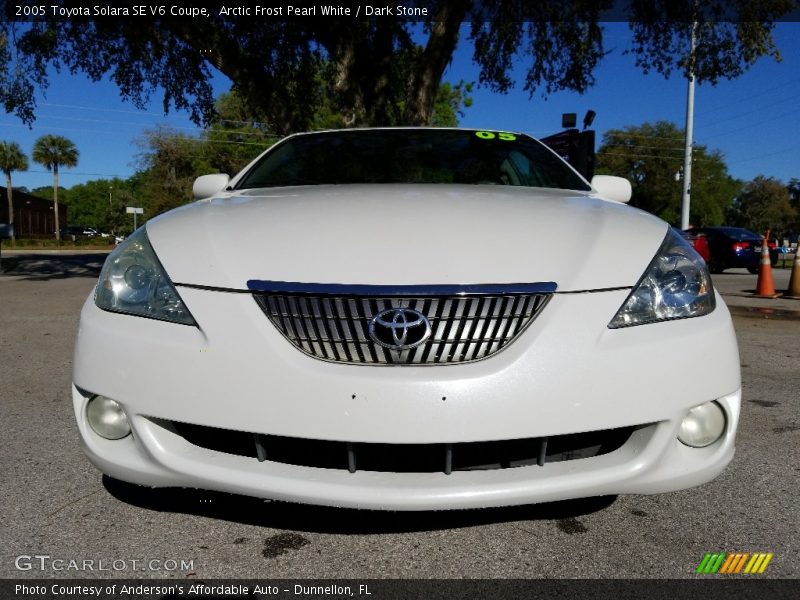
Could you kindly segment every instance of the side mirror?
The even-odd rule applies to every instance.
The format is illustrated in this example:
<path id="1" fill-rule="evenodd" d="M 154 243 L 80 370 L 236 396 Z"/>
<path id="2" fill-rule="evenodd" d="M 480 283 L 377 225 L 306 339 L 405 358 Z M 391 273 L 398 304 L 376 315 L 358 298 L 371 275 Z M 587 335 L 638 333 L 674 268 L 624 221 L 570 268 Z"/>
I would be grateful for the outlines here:
<path id="1" fill-rule="evenodd" d="M 591 184 L 601 197 L 623 203 L 627 203 L 631 199 L 632 193 L 632 188 L 631 184 L 627 179 L 620 177 L 604 175 L 596 175 L 591 179 Z"/>
<path id="2" fill-rule="evenodd" d="M 193 195 L 195 199 L 201 199 L 210 197 L 222 190 L 228 185 L 230 178 L 228 174 L 211 174 L 198 177 L 193 184 Z"/>

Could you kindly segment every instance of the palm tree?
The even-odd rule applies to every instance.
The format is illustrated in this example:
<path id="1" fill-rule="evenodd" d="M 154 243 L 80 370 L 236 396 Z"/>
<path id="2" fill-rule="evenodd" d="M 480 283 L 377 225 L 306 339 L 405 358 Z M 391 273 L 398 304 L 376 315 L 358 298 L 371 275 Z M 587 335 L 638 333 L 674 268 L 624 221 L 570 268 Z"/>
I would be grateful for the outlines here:
<path id="1" fill-rule="evenodd" d="M 55 217 L 55 229 L 56 239 L 60 241 L 60 231 L 58 197 L 58 174 L 60 166 L 73 167 L 77 165 L 79 153 L 73 142 L 64 137 L 50 134 L 40 137 L 34 144 L 32 157 L 34 161 L 45 166 L 48 170 L 52 170 L 54 175 L 53 194 Z"/>
<path id="2" fill-rule="evenodd" d="M 8 142 L 2 141 L 0 144 L 0 168 L 6 176 L 6 183 L 8 207 L 9 219 L 9 224 L 14 224 L 14 213 L 11 174 L 14 171 L 23 171 L 28 169 L 28 159 L 17 142 Z M 13 245 L 16 237 L 12 235 L 11 240 Z"/>

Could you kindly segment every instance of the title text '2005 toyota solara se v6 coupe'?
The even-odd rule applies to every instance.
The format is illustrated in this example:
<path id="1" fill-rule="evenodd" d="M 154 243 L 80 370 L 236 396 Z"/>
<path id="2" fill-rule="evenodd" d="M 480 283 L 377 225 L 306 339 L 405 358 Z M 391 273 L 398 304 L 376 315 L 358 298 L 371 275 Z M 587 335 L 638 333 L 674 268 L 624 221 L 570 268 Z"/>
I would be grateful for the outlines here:
<path id="1" fill-rule="evenodd" d="M 415 510 L 501 506 L 622 493 L 649 494 L 695 486 L 715 478 L 733 457 L 741 391 L 738 351 L 730 315 L 712 286 L 705 264 L 681 236 L 660 219 L 626 205 L 631 185 L 620 178 L 595 176 L 591 185 L 544 145 L 518 132 L 400 128 L 332 131 L 293 135 L 274 145 L 233 178 L 211 174 L 195 181 L 196 202 L 151 219 L 107 258 L 97 286 L 83 307 L 75 353 L 73 399 L 78 426 L 87 456 L 104 474 L 136 484 L 210 489 L 273 499 L 356 508 Z"/>

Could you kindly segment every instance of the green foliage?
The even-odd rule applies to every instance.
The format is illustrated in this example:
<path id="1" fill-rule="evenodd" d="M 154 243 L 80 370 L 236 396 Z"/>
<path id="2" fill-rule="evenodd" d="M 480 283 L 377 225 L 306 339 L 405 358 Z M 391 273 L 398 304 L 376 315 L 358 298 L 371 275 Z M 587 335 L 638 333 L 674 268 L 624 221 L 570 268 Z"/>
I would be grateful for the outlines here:
<path id="1" fill-rule="evenodd" d="M 2 141 L 0 144 L 0 169 L 4 174 L 8 207 L 9 223 L 14 223 L 14 209 L 12 179 L 11 175 L 13 171 L 23 171 L 28 169 L 28 160 L 18 143 L 12 142 L 8 142 Z M 16 236 L 12 235 L 12 244 Z"/>
<path id="2" fill-rule="evenodd" d="M 57 172 L 60 166 L 73 167 L 77 165 L 79 153 L 73 142 L 64 137 L 50 134 L 39 137 L 34 144 L 32 157 L 34 161 L 44 166 L 49 170 Z"/>
<path id="3" fill-rule="evenodd" d="M 53 196 L 55 223 L 55 234 L 56 240 L 60 240 L 60 230 L 64 225 L 59 222 L 59 200 L 58 195 L 59 185 L 58 180 L 59 166 L 71 167 L 77 165 L 79 153 L 73 142 L 62 136 L 48 134 L 38 138 L 34 144 L 32 156 L 34 161 L 44 166 L 53 172 Z"/>
<path id="4" fill-rule="evenodd" d="M 32 123 L 35 118 L 34 111 L 36 105 L 35 100 L 35 90 L 36 86 L 46 87 L 46 75 L 42 69 L 35 72 L 25 70 L 24 66 L 15 63 L 15 56 L 10 47 L 9 41 L 10 25 L 0 24 L 0 101 L 4 106 L 7 113 L 13 113 L 26 123 Z"/>
<path id="5" fill-rule="evenodd" d="M 145 214 L 138 217 L 138 225 L 147 220 L 148 215 L 144 199 L 138 191 L 136 175 L 124 182 L 120 188 L 113 191 L 111 201 L 105 211 L 105 231 L 111 234 L 125 236 L 130 235 L 134 230 L 134 220 L 132 215 L 126 212 L 126 207 L 138 207 L 145 208 Z"/>
<path id="6" fill-rule="evenodd" d="M 140 187 L 141 196 L 146 219 L 155 215 L 188 202 L 192 199 L 191 188 L 195 174 L 207 167 L 200 153 L 202 146 L 198 140 L 164 128 L 147 132 L 143 144 L 145 151 L 139 159 L 143 168 Z"/>
<path id="7" fill-rule="evenodd" d="M 218 172 L 233 175 L 276 141 L 276 137 L 267 133 L 265 125 L 249 116 L 248 111 L 236 93 L 221 95 L 217 105 L 217 119 L 198 137 L 188 136 L 169 129 L 158 129 L 147 132 L 141 143 L 143 151 L 139 158 L 141 168 L 135 188 L 146 210 L 145 217 L 149 218 L 170 209 L 192 201 L 192 182 L 200 175 Z"/>
<path id="8" fill-rule="evenodd" d="M 473 90 L 474 84 L 466 82 L 462 80 L 458 84 L 452 85 L 447 82 L 443 83 L 439 88 L 433 108 L 433 112 L 432 125 L 444 127 L 456 127 L 459 123 L 459 118 L 464 116 L 464 109 L 472 106 L 472 98 L 470 95 Z"/>
<path id="9" fill-rule="evenodd" d="M 24 171 L 28 169 L 28 160 L 26 155 L 22 150 L 18 143 L 12 142 L 0 141 L 0 169 L 8 178 L 13 171 Z"/>
<path id="10" fill-rule="evenodd" d="M 633 188 L 633 194 L 630 204 L 652 213 L 675 225 L 680 223 L 682 183 L 680 179 L 683 167 L 683 131 L 671 122 L 661 121 L 606 132 L 597 155 L 597 173 L 621 176 L 630 180 Z M 709 151 L 705 146 L 697 145 L 693 148 L 691 205 L 690 223 L 697 226 L 718 225 L 724 221 L 726 208 L 739 190 L 739 183 L 730 176 L 721 154 L 716 151 Z"/>
<path id="11" fill-rule="evenodd" d="M 796 178 L 792 178 L 787 186 L 790 203 L 795 212 L 796 218 L 795 222 L 792 226 L 792 230 L 796 232 L 800 232 L 800 179 Z"/>
<path id="12" fill-rule="evenodd" d="M 91 181 L 70 187 L 67 198 L 62 201 L 69 207 L 68 213 L 70 224 L 92 227 L 104 232 L 111 233 L 114 228 L 114 223 L 109 223 L 109 207 L 128 191 L 129 185 L 125 180 L 115 178 L 110 180 L 103 179 Z M 124 215 L 124 205 L 121 211 Z"/>
<path id="13" fill-rule="evenodd" d="M 61 243 L 54 239 L 17 239 L 15 244 L 17 248 L 54 248 L 59 247 L 61 248 L 73 246 L 79 247 L 102 248 L 106 249 L 115 245 L 114 239 L 109 237 L 76 237 L 74 241 L 70 236 L 66 236 Z"/>
<path id="14" fill-rule="evenodd" d="M 693 156 L 690 223 L 697 226 L 724 224 L 727 208 L 741 187 L 741 182 L 733 178 L 729 174 L 722 154 L 718 151 L 709 151 L 703 146 L 695 146 L 693 150 Z M 680 220 L 678 215 L 675 221 L 677 225 Z"/>
<path id="15" fill-rule="evenodd" d="M 797 210 L 790 201 L 790 188 L 774 178 L 759 175 L 752 181 L 746 184 L 730 208 L 728 216 L 732 224 L 748 228 L 756 232 L 764 234 L 768 229 L 772 230 L 773 237 L 788 232 L 797 225 L 798 217 Z"/>
<path id="16" fill-rule="evenodd" d="M 68 207 L 69 223 L 60 225 L 80 225 L 94 228 L 102 232 L 120 235 L 128 235 L 133 229 L 133 217 L 126 213 L 126 206 L 140 206 L 141 199 L 138 193 L 141 176 L 135 175 L 129 179 L 123 180 L 118 178 L 94 180 L 67 188 L 59 188 L 59 201 Z M 31 194 L 48 200 L 53 199 L 53 188 L 49 186 L 33 189 Z"/>
<path id="17" fill-rule="evenodd" d="M 717 83 L 720 78 L 732 79 L 741 75 L 762 56 L 769 56 L 780 61 L 780 55 L 772 37 L 774 21 L 794 9 L 793 0 L 702 0 L 632 0 L 630 6 L 630 25 L 633 35 L 633 47 L 627 52 L 636 56 L 636 63 L 645 73 L 655 71 L 667 77 L 676 69 L 686 76 L 691 72 L 699 82 Z M 691 38 L 694 31 L 696 46 L 695 52 L 691 53 Z"/>
<path id="18" fill-rule="evenodd" d="M 53 197 L 53 192 L 54 190 L 52 186 L 44 186 L 38 187 L 30 191 L 31 195 L 47 200 L 52 201 Z M 68 203 L 70 191 L 69 188 L 65 188 L 59 187 L 59 200 Z"/>
<path id="19" fill-rule="evenodd" d="M 243 168 L 258 155 L 277 141 L 278 137 L 270 133 L 266 124 L 253 116 L 238 94 L 231 92 L 219 97 L 216 104 L 216 120 L 200 135 L 200 141 L 203 145 L 197 152 L 202 161 L 202 174 L 217 172 L 233 175 Z"/>
<path id="20" fill-rule="evenodd" d="M 213 68 L 227 75 L 245 105 L 274 132 L 285 133 L 325 126 L 351 126 L 431 123 L 441 78 L 464 32 L 473 49 L 473 60 L 480 71 L 479 84 L 503 94 L 516 85 L 511 66 L 524 68 L 523 87 L 529 94 L 567 90 L 585 92 L 594 82 L 594 71 L 605 53 L 601 22 L 614 0 L 533 2 L 516 0 L 475 1 L 465 0 L 433 0 L 425 3 L 429 16 L 421 22 L 399 19 L 267 19 L 219 14 L 212 6 L 209 18 L 187 19 L 148 14 L 134 19 L 66 19 L 0 23 L 0 103 L 28 124 L 34 119 L 35 90 L 46 88 L 51 66 L 83 72 L 96 81 L 106 77 L 116 82 L 123 98 L 142 108 L 156 88 L 164 91 L 164 108 L 188 109 L 196 123 L 210 124 L 216 116 L 211 85 Z M 634 41 L 631 50 L 643 71 L 654 70 L 667 76 L 675 69 L 693 68 L 701 82 L 737 76 L 763 55 L 779 57 L 772 38 L 773 22 L 793 8 L 793 0 L 632 0 L 630 10 Z M 689 55 L 690 22 L 697 21 L 697 53 Z M 10 52 L 8 39 L 15 39 L 15 52 Z"/>
<path id="21" fill-rule="evenodd" d="M 800 203 L 800 179 L 796 178 L 792 178 L 787 186 L 788 190 L 789 190 L 790 198 L 793 203 Z"/>

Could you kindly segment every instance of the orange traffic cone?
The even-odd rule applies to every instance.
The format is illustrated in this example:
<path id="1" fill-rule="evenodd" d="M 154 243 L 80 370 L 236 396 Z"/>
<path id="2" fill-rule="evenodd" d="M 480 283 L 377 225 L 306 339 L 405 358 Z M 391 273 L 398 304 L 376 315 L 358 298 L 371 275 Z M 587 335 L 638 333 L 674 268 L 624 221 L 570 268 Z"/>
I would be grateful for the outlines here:
<path id="1" fill-rule="evenodd" d="M 766 298 L 775 298 L 779 296 L 776 292 L 771 267 L 771 263 L 768 243 L 770 232 L 769 230 L 762 242 L 760 266 L 755 296 Z"/>
<path id="2" fill-rule="evenodd" d="M 799 244 L 795 251 L 795 255 L 788 288 L 784 297 L 787 297 L 800 299 L 800 246 Z"/>

